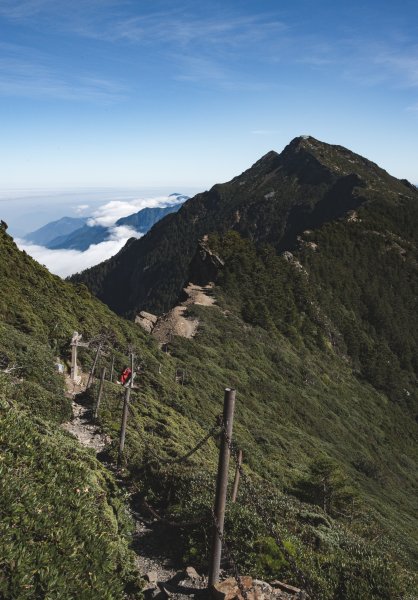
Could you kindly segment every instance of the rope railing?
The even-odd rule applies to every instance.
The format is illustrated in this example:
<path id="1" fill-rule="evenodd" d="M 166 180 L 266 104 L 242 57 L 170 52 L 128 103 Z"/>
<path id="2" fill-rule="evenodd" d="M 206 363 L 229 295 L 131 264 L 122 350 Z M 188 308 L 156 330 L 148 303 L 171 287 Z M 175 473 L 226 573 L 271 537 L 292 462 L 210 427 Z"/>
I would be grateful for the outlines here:
<path id="1" fill-rule="evenodd" d="M 311 594 L 310 597 L 313 600 L 312 591 L 312 586 L 306 574 L 298 567 L 294 558 L 287 549 L 282 539 L 272 523 L 270 516 L 262 505 L 258 500 L 258 494 L 253 483 L 249 477 L 245 472 L 239 458 L 239 450 L 235 445 L 229 436 L 223 423 L 221 424 L 221 430 L 242 479 L 250 489 L 249 499 L 252 506 L 258 515 L 262 518 L 268 529 L 271 536 L 284 555 L 302 588 Z M 300 600 L 304 600 L 306 597 L 303 590 L 301 590 Z"/>
<path id="2" fill-rule="evenodd" d="M 214 540 L 219 539 L 217 553 L 218 566 L 209 578 L 210 583 L 218 580 L 220 555 L 222 548 L 231 567 L 238 587 L 243 600 L 248 600 L 248 596 L 240 576 L 236 560 L 231 549 L 225 539 L 223 527 L 225 508 L 228 462 L 231 455 L 236 465 L 236 471 L 249 490 L 248 503 L 255 512 L 262 520 L 270 535 L 282 553 L 301 588 L 299 596 L 300 600 L 306 599 L 308 597 L 314 600 L 312 583 L 306 575 L 297 565 L 294 557 L 288 550 L 274 523 L 272 523 L 271 516 L 259 498 L 259 493 L 257 488 L 243 468 L 240 458 L 240 450 L 232 440 L 232 429 L 233 407 L 229 422 L 225 412 L 225 403 L 224 408 L 224 415 L 217 416 L 215 423 L 199 441 L 187 452 L 181 456 L 173 458 L 165 458 L 158 455 L 148 442 L 145 447 L 147 453 L 153 457 L 144 464 L 169 465 L 184 464 L 203 447 L 212 438 L 216 441 L 221 439 L 221 454 L 224 453 L 224 486 L 225 497 L 220 519 L 216 513 L 216 509 L 212 511 L 213 531 Z M 163 516 L 144 499 L 142 499 L 142 506 L 155 519 L 172 527 L 181 528 L 197 525 L 208 520 L 208 516 L 182 523 L 170 519 Z M 129 398 L 125 398 L 124 408 L 125 412 L 135 418 L 131 420 L 136 424 L 138 416 L 129 403 Z"/>
<path id="3" fill-rule="evenodd" d="M 144 499 L 142 499 L 141 503 L 144 508 L 158 521 L 166 524 L 171 527 L 180 528 L 186 528 L 201 524 L 207 520 L 207 517 L 203 517 L 187 521 L 181 522 L 174 521 L 165 517 L 161 515 Z"/>
<path id="4" fill-rule="evenodd" d="M 215 424 L 201 440 L 197 443 L 195 447 L 181 457 L 170 459 L 161 458 L 148 445 L 147 448 L 160 464 L 179 464 L 187 460 L 200 449 L 212 436 L 216 441 L 216 433 L 220 432 L 227 444 L 230 454 L 233 458 L 243 482 L 247 485 L 250 492 L 248 496 L 250 505 L 262 519 L 271 536 L 283 554 L 301 587 L 299 598 L 303 600 L 307 598 L 306 591 L 310 594 L 309 598 L 313 599 L 312 586 L 306 574 L 298 567 L 294 558 L 287 548 L 272 522 L 271 517 L 258 499 L 259 495 L 253 482 L 244 470 L 239 458 L 239 449 L 229 437 L 221 416 L 218 416 Z M 235 557 L 225 538 L 215 514 L 212 509 L 212 520 L 222 545 L 225 554 L 231 567 L 240 592 L 244 600 L 248 600 L 248 596 L 241 579 Z M 182 523 L 175 522 L 162 516 L 143 499 L 142 503 L 145 509 L 156 519 L 173 527 L 188 527 L 199 524 L 205 521 L 206 517 Z"/>
<path id="5" fill-rule="evenodd" d="M 214 437 L 214 434 L 219 430 L 220 426 L 221 418 L 220 414 L 216 419 L 216 423 L 196 445 L 189 451 L 185 454 L 179 457 L 169 459 L 161 457 L 152 449 L 150 445 L 146 445 L 146 449 L 149 453 L 153 455 L 155 460 L 162 464 L 180 464 L 185 462 L 206 444 L 211 437 Z M 136 417 L 130 405 L 129 410 L 132 416 Z"/>

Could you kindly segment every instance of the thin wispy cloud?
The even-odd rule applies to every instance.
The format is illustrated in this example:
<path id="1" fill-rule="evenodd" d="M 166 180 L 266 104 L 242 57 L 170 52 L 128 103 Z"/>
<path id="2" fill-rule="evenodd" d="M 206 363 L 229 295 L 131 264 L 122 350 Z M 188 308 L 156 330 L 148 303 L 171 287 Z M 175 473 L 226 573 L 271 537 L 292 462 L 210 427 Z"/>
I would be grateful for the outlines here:
<path id="1" fill-rule="evenodd" d="M 359 33 L 348 29 L 343 22 L 331 43 L 318 33 L 302 31 L 295 20 L 278 18 L 278 11 L 258 12 L 244 15 L 236 10 L 218 7 L 216 15 L 180 1 L 174 8 L 167 3 L 157 3 L 165 10 L 144 10 L 144 5 L 112 0 L 91 0 L 75 1 L 70 5 L 62 0 L 0 0 L 0 17 L 14 21 L 30 22 L 32 28 L 43 27 L 47 21 L 49 31 L 61 32 L 118 46 L 130 45 L 133 52 L 150 51 L 170 68 L 172 80 L 193 84 L 209 84 L 231 91 L 263 92 L 278 88 L 275 75 L 279 76 L 284 65 L 303 65 L 307 68 L 324 71 L 344 80 L 350 79 L 367 87 L 388 83 L 395 85 L 418 85 L 418 62 L 417 49 L 406 36 L 402 39 L 403 49 L 399 53 L 399 41 L 396 37 L 385 40 L 383 48 L 378 32 Z M 136 92 L 108 77 L 90 77 L 90 81 L 70 80 L 55 72 L 39 72 L 40 64 L 17 64 L 10 60 L 10 65 L 14 67 L 14 74 L 1 72 L 3 94 L 35 94 L 71 100 L 118 101 Z M 256 64 L 269 66 L 269 77 L 258 75 Z M 244 62 L 247 58 L 252 64 L 251 73 L 245 73 Z M 44 70 L 49 65 L 42 63 Z"/>
<path id="2" fill-rule="evenodd" d="M 126 96 L 126 88 L 121 84 L 114 81 L 86 74 L 82 75 L 64 75 L 56 69 L 50 66 L 50 58 L 26 47 L 20 47 L 16 45 L 5 44 L 1 47 L 3 55 L 0 59 L 0 95 L 7 96 L 18 96 L 40 98 L 51 98 L 74 101 L 103 102 L 107 103 L 123 100 Z M 30 59 L 25 56 L 34 57 Z"/>
<path id="3" fill-rule="evenodd" d="M 65 22 L 68 28 L 73 28 L 75 24 L 81 20 L 93 18 L 94 15 L 99 16 L 109 9 L 116 8 L 122 4 L 116 0 L 75 0 L 70 3 L 65 0 L 0 0 L 0 17 L 15 21 L 26 21 L 31 20 L 31 24 L 35 26 L 34 18 L 43 21 L 49 21 L 52 17 L 57 27 L 61 27 Z"/>
<path id="4" fill-rule="evenodd" d="M 172 77 L 179 81 L 224 83 L 226 89 L 231 81 L 231 89 L 261 91 L 261 82 L 244 81 L 239 79 L 239 65 L 245 55 L 253 60 L 268 57 L 272 45 L 276 46 L 280 38 L 287 29 L 287 25 L 271 13 L 252 14 L 243 16 L 236 11 L 218 9 L 216 17 L 205 14 L 198 15 L 185 4 L 180 3 L 176 8 L 162 11 L 141 12 L 134 4 L 102 0 L 86 0 L 69 5 L 61 0 L 27 0 L 14 3 L 8 0 L 0 0 L 0 16 L 14 20 L 31 21 L 31 28 L 43 29 L 47 22 L 49 32 L 61 32 L 116 45 L 128 44 L 134 48 L 156 49 L 159 59 L 172 66 Z M 21 87 L 9 81 L 9 89 L 19 92 Z M 49 85 L 43 85 L 45 89 L 51 91 Z"/>
<path id="5" fill-rule="evenodd" d="M 276 135 L 280 133 L 278 130 L 268 129 L 257 129 L 250 132 L 254 135 L 263 136 L 265 136 Z"/>
<path id="6" fill-rule="evenodd" d="M 287 29 L 286 24 L 274 18 L 270 15 L 256 15 L 244 17 L 236 17 L 229 15 L 221 15 L 216 18 L 200 18 L 192 17 L 186 13 L 180 15 L 176 11 L 163 13 L 159 12 L 137 16 L 116 23 L 109 34 L 113 40 L 125 39 L 135 43 L 143 43 L 174 44 L 178 47 L 187 48 L 193 44 L 227 47 L 233 48 L 238 46 L 242 49 L 244 44 L 250 45 L 271 40 L 271 36 L 281 33 Z"/>
<path id="7" fill-rule="evenodd" d="M 22 20 L 40 13 L 40 12 L 54 8 L 54 0 L 0 0 L 0 16 L 14 20 Z"/>
<path id="8" fill-rule="evenodd" d="M 375 61 L 378 65 L 386 68 L 386 70 L 400 77 L 405 84 L 414 87 L 418 86 L 418 46 L 410 52 L 392 52 L 394 51 L 383 52 L 376 57 Z"/>

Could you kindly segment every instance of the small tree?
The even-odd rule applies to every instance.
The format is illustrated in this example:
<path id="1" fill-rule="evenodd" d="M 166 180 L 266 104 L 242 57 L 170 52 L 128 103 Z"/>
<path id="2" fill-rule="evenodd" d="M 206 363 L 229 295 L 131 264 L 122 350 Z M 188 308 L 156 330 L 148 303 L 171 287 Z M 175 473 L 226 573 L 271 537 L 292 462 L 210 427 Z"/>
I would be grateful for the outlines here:
<path id="1" fill-rule="evenodd" d="M 341 467 L 337 462 L 327 457 L 319 457 L 310 463 L 307 475 L 298 480 L 294 489 L 294 493 L 303 501 L 321 506 L 326 513 L 332 516 L 351 516 L 358 496 L 357 492 L 352 485 L 350 480 Z"/>

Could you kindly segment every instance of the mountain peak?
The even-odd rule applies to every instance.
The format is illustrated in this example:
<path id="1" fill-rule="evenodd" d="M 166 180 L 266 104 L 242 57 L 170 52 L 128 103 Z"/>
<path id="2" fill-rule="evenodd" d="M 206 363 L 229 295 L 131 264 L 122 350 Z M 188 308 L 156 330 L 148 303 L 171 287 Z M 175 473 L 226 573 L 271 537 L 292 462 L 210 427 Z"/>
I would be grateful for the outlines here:
<path id="1" fill-rule="evenodd" d="M 343 152 L 353 154 L 352 152 L 343 147 L 330 144 L 321 141 L 309 135 L 302 135 L 292 139 L 290 143 L 283 149 L 282 155 L 298 153 L 304 151 L 309 153 L 317 157 L 322 156 L 323 157 L 326 153 L 335 151 L 338 152 Z"/>
<path id="2" fill-rule="evenodd" d="M 375 163 L 356 153 L 340 145 L 329 144 L 308 135 L 303 135 L 293 139 L 284 149 L 280 156 L 283 164 L 289 171 L 301 177 L 307 182 L 307 176 L 322 173 L 322 177 L 329 178 L 338 178 L 351 176 L 354 174 L 366 184 L 382 191 L 388 186 L 395 186 L 399 188 L 399 181 L 390 175 Z"/>
<path id="3" fill-rule="evenodd" d="M 232 229 L 257 244 L 272 244 L 278 252 L 295 249 L 302 231 L 319 228 L 325 223 L 344 217 L 348 212 L 379 199 L 380 203 L 400 202 L 404 196 L 412 197 L 417 192 L 388 174 L 374 163 L 341 146 L 328 144 L 305 134 L 293 139 L 280 154 L 271 149 L 248 169 L 227 183 L 214 185 L 209 191 L 199 194 L 185 203 L 184 208 L 123 250 L 104 267 L 99 266 L 73 279 L 88 283 L 94 292 L 117 312 L 131 316 L 142 310 L 153 312 L 164 312 L 172 307 L 188 277 L 190 262 L 195 254 L 198 240 L 210 232 L 222 233 Z"/>

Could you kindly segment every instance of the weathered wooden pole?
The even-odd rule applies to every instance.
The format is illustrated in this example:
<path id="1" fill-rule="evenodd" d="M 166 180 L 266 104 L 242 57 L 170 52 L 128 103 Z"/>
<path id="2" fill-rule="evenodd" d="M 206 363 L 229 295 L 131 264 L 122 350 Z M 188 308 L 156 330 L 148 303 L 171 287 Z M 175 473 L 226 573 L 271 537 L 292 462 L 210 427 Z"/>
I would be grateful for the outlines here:
<path id="1" fill-rule="evenodd" d="M 135 354 L 131 353 L 131 378 L 127 387 L 124 402 L 120 434 L 119 450 L 118 455 L 118 464 L 121 465 L 123 457 L 124 447 L 125 443 L 126 429 L 128 415 L 129 409 L 130 393 L 133 386 L 134 372 L 134 355 Z"/>
<path id="2" fill-rule="evenodd" d="M 239 450 L 238 461 L 238 465 L 237 463 L 236 469 L 233 487 L 232 495 L 231 499 L 232 503 L 235 503 L 236 501 L 238 491 L 240 476 L 240 468 L 242 464 L 243 457 L 242 452 L 242 450 Z"/>
<path id="3" fill-rule="evenodd" d="M 74 330 L 71 342 L 71 350 L 72 348 L 71 357 L 71 371 L 70 375 L 72 382 L 76 382 L 78 378 L 77 355 L 77 349 L 79 345 L 87 345 L 80 342 L 82 335 L 75 331 Z"/>
<path id="4" fill-rule="evenodd" d="M 101 349 L 101 345 L 100 343 L 97 349 L 94 361 L 91 369 L 86 387 L 87 390 L 90 386 L 93 380 L 94 374 L 98 359 L 100 355 Z"/>
<path id="5" fill-rule="evenodd" d="M 75 382 L 77 378 L 78 374 L 77 365 L 77 344 L 76 342 L 71 344 L 71 374 L 70 376 L 72 381 Z"/>
<path id="6" fill-rule="evenodd" d="M 113 382 L 114 364 L 115 362 L 115 355 L 113 354 L 112 358 L 110 374 L 110 382 Z"/>
<path id="7" fill-rule="evenodd" d="M 97 399 L 95 406 L 95 407 L 93 416 L 95 421 L 96 420 L 98 416 L 99 407 L 101 402 L 103 391 L 105 377 L 106 371 L 106 367 L 103 367 L 102 369 L 100 382 Z"/>
<path id="8" fill-rule="evenodd" d="M 220 567 L 222 548 L 222 543 L 219 533 L 223 535 L 228 478 L 228 472 L 230 452 L 227 440 L 225 438 L 225 433 L 222 434 L 220 448 L 214 512 L 217 527 L 214 522 L 212 536 L 212 546 L 209 570 L 209 587 L 218 582 L 219 578 Z M 232 440 L 232 435 L 235 400 L 235 389 L 225 388 L 223 416 L 223 425 L 229 440 Z"/>

